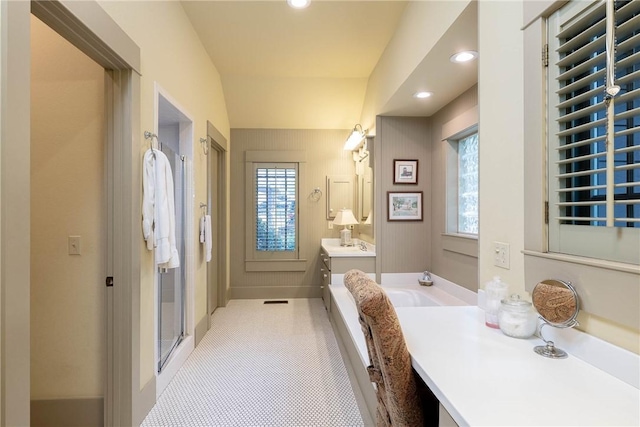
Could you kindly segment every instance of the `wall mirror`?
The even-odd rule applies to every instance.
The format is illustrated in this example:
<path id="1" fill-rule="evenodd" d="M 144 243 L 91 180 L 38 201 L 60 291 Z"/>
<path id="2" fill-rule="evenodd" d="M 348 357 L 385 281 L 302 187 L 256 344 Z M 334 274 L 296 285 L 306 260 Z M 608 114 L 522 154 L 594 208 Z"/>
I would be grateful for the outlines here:
<path id="1" fill-rule="evenodd" d="M 577 317 L 579 310 L 579 302 L 577 292 L 570 282 L 566 282 L 561 280 L 550 279 L 542 281 L 535 286 L 532 295 L 533 304 L 543 321 L 539 331 L 540 338 L 545 342 L 545 346 L 535 346 L 534 351 L 542 356 L 552 358 L 567 358 L 567 353 L 561 349 L 555 347 L 554 342 L 546 340 L 542 334 L 542 328 L 547 325 L 559 328 L 569 328 L 578 325 Z"/>
<path id="2" fill-rule="evenodd" d="M 338 212 L 342 209 L 354 209 L 354 199 L 353 195 L 354 191 L 354 179 L 352 175 L 331 175 L 326 177 L 327 210 L 326 217 L 329 220 L 333 220 Z"/>
<path id="3" fill-rule="evenodd" d="M 353 157 L 355 164 L 356 177 L 355 212 L 360 223 L 366 225 L 372 225 L 372 217 L 370 218 L 373 210 L 374 204 L 373 169 L 372 167 L 373 163 L 373 137 L 366 137 L 364 145 L 357 150 L 353 152 Z"/>

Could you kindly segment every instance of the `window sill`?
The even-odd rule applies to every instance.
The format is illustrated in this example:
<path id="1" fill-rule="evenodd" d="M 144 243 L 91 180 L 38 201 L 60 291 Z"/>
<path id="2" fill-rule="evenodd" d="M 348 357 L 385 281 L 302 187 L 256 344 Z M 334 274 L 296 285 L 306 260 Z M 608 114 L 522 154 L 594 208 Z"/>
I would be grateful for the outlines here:
<path id="1" fill-rule="evenodd" d="M 605 269 L 640 275 L 640 266 L 638 265 L 616 262 L 584 257 L 555 253 L 532 251 L 534 250 L 523 250 L 523 254 L 526 256 L 538 257 L 556 261 L 583 265 Z"/>
<path id="2" fill-rule="evenodd" d="M 245 260 L 245 271 L 250 272 L 302 272 L 306 271 L 306 267 L 307 259 L 300 259 L 288 260 L 282 259 L 280 260 Z"/>
<path id="3" fill-rule="evenodd" d="M 442 248 L 447 251 L 461 254 L 476 258 L 478 258 L 478 238 L 477 236 L 449 233 L 443 233 L 441 236 Z"/>
<path id="4" fill-rule="evenodd" d="M 636 265 L 554 253 L 546 253 L 530 250 L 523 250 L 524 258 L 524 270 L 525 290 L 530 293 L 538 282 L 552 278 L 572 282 L 579 296 L 580 309 L 588 313 L 624 326 L 637 331 L 640 320 L 640 313 L 638 309 L 640 267 Z"/>

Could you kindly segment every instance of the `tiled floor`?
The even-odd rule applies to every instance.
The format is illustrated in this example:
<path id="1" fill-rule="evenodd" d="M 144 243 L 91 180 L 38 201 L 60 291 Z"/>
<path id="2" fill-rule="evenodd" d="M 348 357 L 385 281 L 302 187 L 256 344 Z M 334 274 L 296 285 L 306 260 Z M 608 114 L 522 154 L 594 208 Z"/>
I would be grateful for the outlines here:
<path id="1" fill-rule="evenodd" d="M 297 426 L 314 426 L 331 427 L 362 426 L 363 422 L 326 312 L 320 299 L 289 299 L 287 304 L 263 304 L 263 300 L 233 300 L 224 308 L 217 309 L 212 316 L 212 327 L 160 397 L 142 425 L 147 426 Z"/>

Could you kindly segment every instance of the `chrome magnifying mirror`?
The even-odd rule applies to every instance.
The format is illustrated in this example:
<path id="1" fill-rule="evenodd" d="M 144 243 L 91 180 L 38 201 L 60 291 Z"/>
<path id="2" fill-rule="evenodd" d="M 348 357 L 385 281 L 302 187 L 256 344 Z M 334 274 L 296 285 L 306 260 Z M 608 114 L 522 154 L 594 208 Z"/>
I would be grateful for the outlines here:
<path id="1" fill-rule="evenodd" d="M 537 346 L 533 349 L 536 353 L 548 358 L 567 358 L 567 353 L 561 349 L 555 347 L 554 342 L 546 340 L 542 334 L 542 327 L 549 325 L 559 328 L 569 328 L 578 325 L 577 317 L 579 310 L 579 304 L 577 292 L 570 282 L 552 279 L 542 281 L 536 285 L 532 293 L 532 300 L 535 307 L 544 323 L 541 324 L 539 331 L 540 338 L 545 342 L 545 346 Z"/>

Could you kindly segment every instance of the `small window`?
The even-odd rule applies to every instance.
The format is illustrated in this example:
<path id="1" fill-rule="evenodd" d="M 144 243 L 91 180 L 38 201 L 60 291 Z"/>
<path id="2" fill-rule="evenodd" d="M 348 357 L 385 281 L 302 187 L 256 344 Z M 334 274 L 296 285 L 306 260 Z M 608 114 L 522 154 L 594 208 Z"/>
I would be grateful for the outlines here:
<path id="1" fill-rule="evenodd" d="M 245 271 L 306 271 L 306 260 L 303 252 L 305 233 L 301 233 L 305 223 L 304 212 L 301 213 L 299 202 L 301 188 L 305 188 L 306 164 L 306 155 L 304 151 L 272 151 L 246 151 L 245 159 Z"/>
<path id="2" fill-rule="evenodd" d="M 288 252 L 290 258 L 297 248 L 297 164 L 267 164 L 255 163 L 255 228 L 256 232 L 255 249 L 258 253 L 273 252 Z"/>
<path id="3" fill-rule="evenodd" d="M 476 133 L 458 141 L 458 220 L 457 233 L 478 235 L 478 134 Z"/>
<path id="4" fill-rule="evenodd" d="M 479 164 L 478 153 L 478 132 L 474 129 L 471 133 L 467 132 L 449 139 L 449 155 L 447 175 L 447 233 L 477 236 L 479 229 L 478 204 L 478 168 Z"/>

